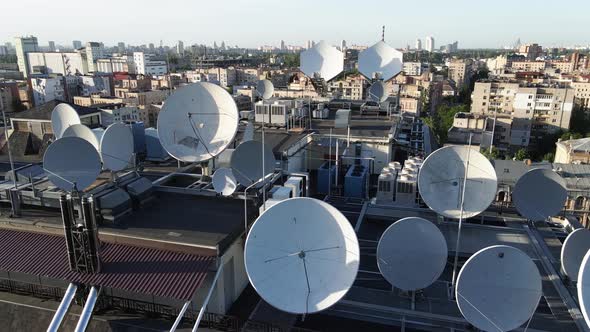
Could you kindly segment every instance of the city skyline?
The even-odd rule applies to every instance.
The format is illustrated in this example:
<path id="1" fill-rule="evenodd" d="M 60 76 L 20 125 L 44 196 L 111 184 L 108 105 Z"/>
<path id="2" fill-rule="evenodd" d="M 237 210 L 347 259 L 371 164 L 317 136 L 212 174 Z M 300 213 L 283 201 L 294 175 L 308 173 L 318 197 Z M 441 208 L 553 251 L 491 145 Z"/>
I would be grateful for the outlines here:
<path id="1" fill-rule="evenodd" d="M 282 39 L 288 45 L 304 46 L 307 40 L 324 40 L 337 46 L 343 38 L 349 44 L 370 45 L 381 38 L 381 25 L 386 25 L 385 40 L 397 48 L 414 45 L 416 38 L 434 37 L 438 46 L 459 40 L 462 48 L 498 48 L 512 44 L 519 38 L 524 42 L 536 42 L 548 47 L 586 45 L 590 42 L 581 32 L 585 29 L 583 13 L 590 11 L 590 4 L 582 1 L 569 1 L 577 10 L 565 15 L 554 15 L 542 6 L 537 6 L 531 1 L 511 2 L 499 0 L 498 5 L 478 8 L 468 1 L 461 0 L 452 7 L 429 0 L 418 17 L 404 14 L 416 12 L 411 3 L 394 4 L 368 0 L 361 6 L 351 1 L 341 1 L 336 5 L 305 0 L 294 3 L 277 3 L 267 0 L 252 1 L 246 6 L 238 6 L 229 1 L 218 1 L 214 3 L 194 3 L 164 6 L 153 0 L 137 3 L 118 2 L 105 0 L 93 15 L 81 16 L 73 13 L 84 13 L 88 10 L 83 3 L 67 0 L 50 6 L 39 0 L 25 0 L 5 4 L 6 9 L 0 13 L 3 28 L 0 32 L 0 41 L 13 42 L 15 36 L 33 35 L 39 38 L 39 45 L 47 45 L 49 41 L 55 41 L 57 45 L 71 46 L 72 40 L 97 41 L 114 47 L 120 41 L 133 45 L 154 43 L 158 46 L 161 39 L 165 45 L 174 46 L 177 40 L 183 40 L 185 45 L 200 44 L 212 45 L 214 41 L 250 48 L 266 45 L 280 46 Z M 27 19 L 9 14 L 27 8 Z M 535 21 L 523 20 L 520 13 L 525 13 Z M 552 24 L 534 24 L 534 21 Z M 334 19 L 326 22 L 328 16 Z M 485 36 L 480 31 L 487 31 Z"/>

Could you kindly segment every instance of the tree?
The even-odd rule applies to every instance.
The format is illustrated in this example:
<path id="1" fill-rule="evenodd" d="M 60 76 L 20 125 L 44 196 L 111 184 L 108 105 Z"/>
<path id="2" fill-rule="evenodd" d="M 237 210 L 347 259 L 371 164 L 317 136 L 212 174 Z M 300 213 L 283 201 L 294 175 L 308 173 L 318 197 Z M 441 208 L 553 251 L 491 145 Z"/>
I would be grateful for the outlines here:
<path id="1" fill-rule="evenodd" d="M 490 160 L 500 159 L 500 152 L 497 148 L 493 147 L 492 148 L 491 152 L 490 153 L 490 149 L 486 148 L 479 151 L 484 155 L 484 156 Z"/>
<path id="2" fill-rule="evenodd" d="M 545 154 L 542 159 L 543 161 L 554 162 L 555 157 L 554 153 L 550 152 L 550 153 Z"/>
<path id="3" fill-rule="evenodd" d="M 423 120 L 431 129 L 435 135 L 440 145 L 444 144 L 446 142 L 449 129 L 452 127 L 455 115 L 460 112 L 469 112 L 469 107 L 465 105 L 459 105 L 451 106 L 447 104 L 441 104 L 435 112 L 428 117 Z"/>
<path id="4" fill-rule="evenodd" d="M 526 159 L 529 159 L 529 154 L 527 150 L 523 148 L 520 148 L 516 153 L 514 157 L 517 160 L 522 161 Z"/>

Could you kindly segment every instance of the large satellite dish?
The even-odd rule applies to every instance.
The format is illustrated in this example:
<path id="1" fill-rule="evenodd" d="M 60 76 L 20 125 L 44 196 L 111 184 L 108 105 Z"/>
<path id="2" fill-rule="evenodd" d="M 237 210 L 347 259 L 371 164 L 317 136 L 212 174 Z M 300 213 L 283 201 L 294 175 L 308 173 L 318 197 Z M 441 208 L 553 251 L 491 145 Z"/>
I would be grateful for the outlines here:
<path id="1" fill-rule="evenodd" d="M 526 218 L 533 221 L 545 220 L 549 217 L 557 215 L 562 209 L 567 198 L 566 184 L 559 174 L 550 169 L 545 169 L 537 168 L 529 171 L 519 178 L 516 184 L 512 194 L 513 201 L 519 213 Z"/>
<path id="2" fill-rule="evenodd" d="M 403 63 L 403 53 L 393 48 L 381 40 L 374 45 L 359 53 L 358 60 L 358 67 L 360 72 L 369 80 L 376 79 L 383 79 L 384 81 L 388 81 L 402 71 Z"/>
<path id="3" fill-rule="evenodd" d="M 75 109 L 71 106 L 65 103 L 61 103 L 56 106 L 53 110 L 51 115 L 51 119 L 52 129 L 55 137 L 58 139 L 62 137 L 64 132 L 69 126 L 81 123 L 79 116 Z"/>
<path id="4" fill-rule="evenodd" d="M 578 274 L 585 255 L 590 249 L 590 230 L 583 228 L 575 230 L 567 236 L 562 246 L 561 255 L 561 267 L 564 272 L 571 280 L 576 281 L 578 280 Z"/>
<path id="5" fill-rule="evenodd" d="M 389 226 L 380 238 L 377 249 L 377 261 L 380 272 L 389 283 L 396 287 L 405 291 L 412 291 L 425 288 L 432 284 L 443 272 L 447 262 L 448 250 L 445 238 L 439 229 L 430 221 L 416 217 L 408 217 L 400 220 Z"/>
<path id="6" fill-rule="evenodd" d="M 274 87 L 271 81 L 266 79 L 264 80 L 259 80 L 257 83 L 256 90 L 258 94 L 262 99 L 266 100 L 271 98 L 274 92 Z"/>
<path id="7" fill-rule="evenodd" d="M 462 314 L 467 321 L 479 329 L 486 331 L 508 331 L 516 329 L 527 321 L 534 313 L 542 295 L 542 288 L 541 277 L 537 267 L 530 257 L 523 252 L 513 247 L 502 245 L 497 245 L 481 249 L 468 259 L 459 273 L 456 289 L 457 304 Z"/>
<path id="8" fill-rule="evenodd" d="M 180 161 L 189 162 L 199 162 L 208 160 L 216 156 L 224 150 L 233 139 L 237 130 L 239 117 L 237 107 L 231 95 L 222 88 L 211 83 L 199 82 L 179 88 L 166 100 L 158 118 L 158 134 L 163 146 L 169 154 Z"/>
<path id="9" fill-rule="evenodd" d="M 97 151 L 100 151 L 99 142 L 95 133 L 91 129 L 84 125 L 80 124 L 75 124 L 68 127 L 63 133 L 62 137 L 77 137 L 81 138 L 85 140 L 94 146 Z"/>
<path id="10" fill-rule="evenodd" d="M 237 148 L 236 148 L 231 157 L 230 164 L 234 175 L 240 184 L 247 187 L 261 180 L 266 176 L 274 172 L 275 164 L 275 160 L 273 152 L 267 145 L 263 145 L 260 141 L 252 140 L 241 143 Z M 264 165 L 262 161 L 264 154 Z"/>
<path id="11" fill-rule="evenodd" d="M 377 81 L 370 86 L 369 91 L 369 100 L 371 100 L 377 102 L 381 102 L 385 101 L 388 97 L 385 84 L 381 81 Z"/>
<path id="12" fill-rule="evenodd" d="M 311 48 L 305 51 L 300 54 L 300 69 L 304 74 L 310 78 L 313 78 L 318 76 L 326 81 L 328 81 L 335 77 L 343 71 L 344 59 L 344 54 L 334 47 L 323 41 L 321 41 Z"/>
<path id="13" fill-rule="evenodd" d="M 462 218 L 467 218 L 475 216 L 487 209 L 495 197 L 497 188 L 497 179 L 495 171 L 489 160 L 480 153 L 468 147 L 462 146 L 450 146 L 438 149 L 427 157 L 421 167 L 419 173 L 418 183 L 420 195 L 428 206 L 436 212 L 446 217 L 458 219 L 461 217 L 461 202 L 464 195 Z M 465 186 L 465 194 L 463 195 L 463 185 L 467 160 L 469 160 L 469 164 Z"/>
<path id="14" fill-rule="evenodd" d="M 54 185 L 63 190 L 67 191 L 78 190 L 82 191 L 91 185 L 96 179 L 100 173 L 101 169 L 101 162 L 99 154 L 93 145 L 82 138 L 76 137 L 63 137 L 50 144 L 44 155 L 43 162 L 43 168 L 48 174 L 48 178 Z"/>
<path id="15" fill-rule="evenodd" d="M 107 128 L 102 136 L 100 144 L 100 150 L 105 168 L 115 172 L 120 171 L 133 165 L 133 160 L 134 146 L 133 135 L 130 128 L 122 123 L 113 123 Z"/>
<path id="16" fill-rule="evenodd" d="M 234 193 L 237 187 L 237 181 L 233 174 L 232 170 L 229 168 L 218 168 L 214 173 L 212 177 L 212 184 L 215 191 L 220 194 L 224 196 L 228 196 Z"/>
<path id="17" fill-rule="evenodd" d="M 577 286 L 577 290 L 578 298 L 580 305 L 580 309 L 587 324 L 590 325 L 590 251 L 588 251 L 584 257 L 582 262 L 578 273 Z"/>
<path id="18" fill-rule="evenodd" d="M 310 198 L 293 198 L 281 202 L 266 210 L 254 223 L 247 237 L 245 248 L 245 265 L 249 280 L 260 296 L 268 303 L 280 310 L 296 314 L 314 313 L 328 308 L 340 300 L 347 292 L 355 280 L 359 265 L 359 245 L 356 235 L 347 218 L 331 205 L 322 201 Z"/>

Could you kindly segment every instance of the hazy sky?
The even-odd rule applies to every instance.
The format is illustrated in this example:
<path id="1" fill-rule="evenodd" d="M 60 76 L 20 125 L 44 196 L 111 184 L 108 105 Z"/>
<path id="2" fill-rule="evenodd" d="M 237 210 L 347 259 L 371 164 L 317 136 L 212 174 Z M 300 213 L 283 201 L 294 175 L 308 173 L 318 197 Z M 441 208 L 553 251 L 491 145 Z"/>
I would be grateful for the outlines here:
<path id="1" fill-rule="evenodd" d="M 46 45 L 49 40 L 69 46 L 72 40 L 103 42 L 107 45 L 115 45 L 120 41 L 134 45 L 153 43 L 158 45 L 161 39 L 165 45 L 173 45 L 180 39 L 187 45 L 195 43 L 211 44 L 223 40 L 229 45 L 255 47 L 264 44 L 278 46 L 283 38 L 287 44 L 304 45 L 307 39 L 324 40 L 335 43 L 344 38 L 348 44 L 370 44 L 380 39 L 382 25 L 386 25 L 386 41 L 394 47 L 414 46 L 415 40 L 432 34 L 437 46 L 458 40 L 460 47 L 498 47 L 511 44 L 520 37 L 523 42 L 538 42 L 545 46 L 568 46 L 576 44 L 585 45 L 590 42 L 588 19 L 590 0 L 564 0 L 550 4 L 537 0 L 498 0 L 485 2 L 476 0 L 424 0 L 420 1 L 376 0 L 233 0 L 100 0 L 96 1 L 74 0 L 3 0 L 0 13 L 0 41 L 13 41 L 13 37 L 31 34 L 38 37 L 40 45 Z"/>

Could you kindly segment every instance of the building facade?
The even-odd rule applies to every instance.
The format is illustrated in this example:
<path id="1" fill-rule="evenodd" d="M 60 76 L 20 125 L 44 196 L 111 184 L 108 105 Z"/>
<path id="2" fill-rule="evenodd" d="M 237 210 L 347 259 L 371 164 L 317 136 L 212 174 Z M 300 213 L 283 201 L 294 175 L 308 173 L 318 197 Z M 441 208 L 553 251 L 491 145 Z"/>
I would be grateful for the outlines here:
<path id="1" fill-rule="evenodd" d="M 15 45 L 17 58 L 17 62 L 19 70 L 22 74 L 24 78 L 29 78 L 29 68 L 27 56 L 27 53 L 31 52 L 35 52 L 39 51 L 38 42 L 37 38 L 33 36 L 27 37 L 15 37 Z"/>

